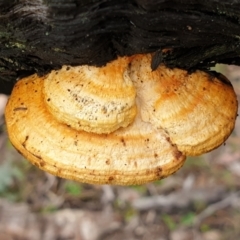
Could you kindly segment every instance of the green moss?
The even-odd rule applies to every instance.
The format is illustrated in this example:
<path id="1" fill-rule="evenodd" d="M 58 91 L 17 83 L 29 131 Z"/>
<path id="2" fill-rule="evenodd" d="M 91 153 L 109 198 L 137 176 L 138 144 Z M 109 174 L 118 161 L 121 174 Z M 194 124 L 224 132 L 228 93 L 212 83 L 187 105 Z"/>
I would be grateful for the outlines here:
<path id="1" fill-rule="evenodd" d="M 71 181 L 66 181 L 64 185 L 64 188 L 66 192 L 67 193 L 72 196 L 77 196 L 81 195 L 81 194 L 83 190 L 82 185 L 79 183 Z"/>

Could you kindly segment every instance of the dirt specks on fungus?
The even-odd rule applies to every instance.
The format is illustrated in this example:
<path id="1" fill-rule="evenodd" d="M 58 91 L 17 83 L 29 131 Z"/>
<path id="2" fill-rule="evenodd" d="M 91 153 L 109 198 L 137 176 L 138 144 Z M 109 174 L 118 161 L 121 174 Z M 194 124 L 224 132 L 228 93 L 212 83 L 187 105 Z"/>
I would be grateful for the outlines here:
<path id="1" fill-rule="evenodd" d="M 161 167 L 157 167 L 155 171 L 155 173 L 157 177 L 161 177 L 162 175 L 162 168 Z"/>
<path id="2" fill-rule="evenodd" d="M 121 144 L 122 142 L 123 146 L 126 146 L 126 143 L 124 138 L 122 136 L 121 140 Z"/>
<path id="3" fill-rule="evenodd" d="M 25 107 L 17 107 L 12 110 L 14 111 L 25 111 L 29 108 Z"/>
<path id="4" fill-rule="evenodd" d="M 115 177 L 111 176 L 108 178 L 109 182 L 111 182 L 115 179 L 113 178 Z"/>

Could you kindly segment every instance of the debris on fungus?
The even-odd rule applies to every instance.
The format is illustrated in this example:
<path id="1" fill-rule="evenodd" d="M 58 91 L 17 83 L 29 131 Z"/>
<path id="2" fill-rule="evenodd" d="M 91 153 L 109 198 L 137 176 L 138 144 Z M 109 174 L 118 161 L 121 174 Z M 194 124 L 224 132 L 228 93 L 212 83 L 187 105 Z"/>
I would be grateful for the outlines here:
<path id="1" fill-rule="evenodd" d="M 85 66 L 72 67 L 66 66 L 43 77 L 32 75 L 17 82 L 9 99 L 6 109 L 5 116 L 10 139 L 14 146 L 30 161 L 41 169 L 58 176 L 83 182 L 98 184 L 112 184 L 125 185 L 142 184 L 167 177 L 181 168 L 187 155 L 198 155 L 216 148 L 226 140 L 233 130 L 237 113 L 237 100 L 236 95 L 230 82 L 213 76 L 203 71 L 196 71 L 192 73 L 176 68 L 170 69 L 161 64 L 155 71 L 151 71 L 151 54 L 119 58 L 109 63 L 102 68 Z"/>

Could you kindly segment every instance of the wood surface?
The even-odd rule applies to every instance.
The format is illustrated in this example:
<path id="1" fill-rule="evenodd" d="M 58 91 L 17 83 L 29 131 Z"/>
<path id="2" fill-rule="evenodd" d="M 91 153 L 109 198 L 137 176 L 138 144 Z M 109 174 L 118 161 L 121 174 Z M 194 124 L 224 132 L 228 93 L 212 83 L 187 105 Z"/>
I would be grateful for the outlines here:
<path id="1" fill-rule="evenodd" d="M 207 69 L 217 63 L 223 63 L 240 65 L 239 55 L 240 51 L 240 0 L 231 1 L 211 0 L 97 0 L 18 0 L 12 1 L 0 0 L 0 92 L 10 93 L 13 85 L 17 79 L 35 73 L 42 75 L 53 69 L 57 69 L 64 65 L 80 65 L 85 64 L 101 66 L 119 56 L 153 52 L 152 69 L 156 68 L 161 61 L 171 67 L 178 67 L 191 70 L 198 69 Z M 172 49 L 163 54 L 162 49 Z"/>

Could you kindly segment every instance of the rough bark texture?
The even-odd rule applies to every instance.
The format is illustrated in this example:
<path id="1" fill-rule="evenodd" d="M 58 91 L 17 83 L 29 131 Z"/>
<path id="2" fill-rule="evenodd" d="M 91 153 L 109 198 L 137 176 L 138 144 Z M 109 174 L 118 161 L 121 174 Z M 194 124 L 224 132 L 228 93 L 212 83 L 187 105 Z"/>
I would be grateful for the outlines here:
<path id="1" fill-rule="evenodd" d="M 138 53 L 155 52 L 152 65 L 153 70 L 161 61 L 169 66 L 190 69 L 202 68 L 207 69 L 217 62 L 240 65 L 240 0 L 231 1 L 211 0 L 97 0 L 11 0 L 0 0 L 0 92 L 9 93 L 16 79 L 36 72 L 40 74 L 46 73 L 52 69 L 60 68 L 64 64 L 76 65 L 87 64 L 100 66 L 113 59 L 118 55 L 130 55 Z M 166 48 L 173 50 L 162 55 L 160 50 Z"/>

